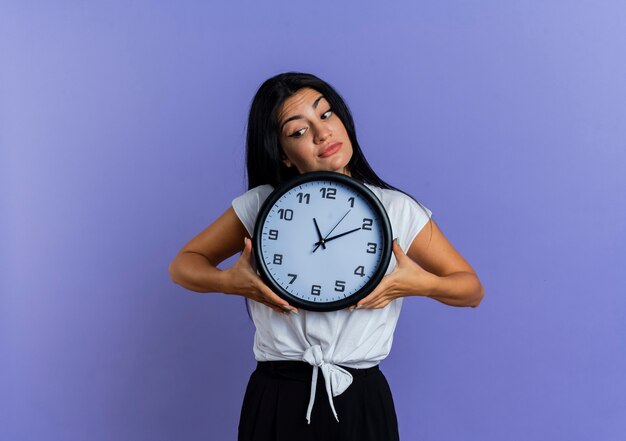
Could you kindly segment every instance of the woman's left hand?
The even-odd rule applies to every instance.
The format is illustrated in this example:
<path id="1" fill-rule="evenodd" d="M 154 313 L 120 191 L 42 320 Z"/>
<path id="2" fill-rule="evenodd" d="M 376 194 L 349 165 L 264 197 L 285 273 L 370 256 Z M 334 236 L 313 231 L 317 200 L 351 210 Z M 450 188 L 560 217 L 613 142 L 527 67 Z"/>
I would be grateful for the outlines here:
<path id="1" fill-rule="evenodd" d="M 397 262 L 396 266 L 392 272 L 384 277 L 375 289 L 367 296 L 358 302 L 356 306 L 351 307 L 350 310 L 359 309 L 367 309 L 384 308 L 390 302 L 396 298 L 411 295 L 425 296 L 431 292 L 437 283 L 437 276 L 425 270 L 403 252 L 399 244 L 394 239 L 392 248 Z"/>

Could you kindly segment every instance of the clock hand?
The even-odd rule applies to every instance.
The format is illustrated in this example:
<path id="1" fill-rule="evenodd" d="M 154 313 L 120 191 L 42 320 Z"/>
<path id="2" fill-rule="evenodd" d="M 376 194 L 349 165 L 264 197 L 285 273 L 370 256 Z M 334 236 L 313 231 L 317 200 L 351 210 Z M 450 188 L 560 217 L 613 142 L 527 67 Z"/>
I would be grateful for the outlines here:
<path id="1" fill-rule="evenodd" d="M 349 213 L 351 210 L 350 208 L 337 223 L 329 232 L 323 240 L 324 242 L 332 232 L 341 222 Z M 320 242 L 316 243 L 316 246 L 313 251 L 314 252 L 318 249 L 321 244 L 321 240 Z"/>
<path id="2" fill-rule="evenodd" d="M 337 235 L 324 239 L 324 243 L 326 243 L 330 241 L 346 235 L 362 229 L 362 227 L 360 227 Z"/>
<path id="3" fill-rule="evenodd" d="M 317 233 L 319 240 L 318 244 L 321 244 L 323 249 L 325 249 L 326 248 L 325 243 L 325 239 L 323 239 L 319 227 L 315 218 L 313 218 L 313 219 Z"/>

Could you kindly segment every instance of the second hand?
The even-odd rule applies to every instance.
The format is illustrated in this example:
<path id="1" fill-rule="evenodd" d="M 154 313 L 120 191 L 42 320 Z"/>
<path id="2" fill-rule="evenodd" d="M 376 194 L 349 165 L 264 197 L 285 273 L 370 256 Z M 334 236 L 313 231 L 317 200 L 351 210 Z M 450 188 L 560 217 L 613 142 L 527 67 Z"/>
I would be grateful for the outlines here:
<path id="1" fill-rule="evenodd" d="M 342 217 L 337 223 L 330 231 L 322 241 L 321 240 L 314 249 L 313 252 L 314 252 L 318 249 L 322 242 L 326 240 L 334 230 L 349 213 L 351 210 L 350 208 Z"/>

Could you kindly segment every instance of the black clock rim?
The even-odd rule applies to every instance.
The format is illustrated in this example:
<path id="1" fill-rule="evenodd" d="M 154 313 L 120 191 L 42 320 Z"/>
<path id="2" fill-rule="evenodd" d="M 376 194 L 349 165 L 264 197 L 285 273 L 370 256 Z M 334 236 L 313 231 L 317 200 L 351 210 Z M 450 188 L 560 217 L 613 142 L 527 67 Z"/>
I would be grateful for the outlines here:
<path id="1" fill-rule="evenodd" d="M 285 182 L 276 188 L 266 199 L 262 205 L 256 220 L 252 241 L 253 253 L 259 274 L 268 287 L 280 297 L 287 301 L 293 306 L 307 310 L 319 312 L 326 312 L 339 310 L 354 305 L 369 294 L 379 283 L 385 274 L 391 259 L 392 249 L 392 229 L 387 213 L 381 201 L 369 188 L 354 178 L 335 172 L 309 172 L 297 176 Z M 308 182 L 329 180 L 344 184 L 353 188 L 366 198 L 369 203 L 377 210 L 381 218 L 382 240 L 382 255 L 376 270 L 370 279 L 363 287 L 353 294 L 343 299 L 332 302 L 311 302 L 294 296 L 283 288 L 272 278 L 262 257 L 261 240 L 262 226 L 271 208 L 278 199 L 291 189 Z"/>

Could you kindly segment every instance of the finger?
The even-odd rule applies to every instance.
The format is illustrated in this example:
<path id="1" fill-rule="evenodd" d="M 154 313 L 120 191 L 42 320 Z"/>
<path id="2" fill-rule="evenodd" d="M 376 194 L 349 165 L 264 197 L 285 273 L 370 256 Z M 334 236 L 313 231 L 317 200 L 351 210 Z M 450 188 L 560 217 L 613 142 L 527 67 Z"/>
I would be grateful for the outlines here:
<path id="1" fill-rule="evenodd" d="M 292 306 L 286 301 L 277 295 L 268 287 L 264 283 L 260 282 L 259 290 L 260 290 L 266 301 L 268 301 L 277 307 L 281 308 L 281 312 L 288 311 L 298 313 L 298 310 Z"/>
<path id="2" fill-rule="evenodd" d="M 275 311 L 282 314 L 288 313 L 290 312 L 286 310 L 271 303 L 267 302 L 265 304 Z"/>
<path id="3" fill-rule="evenodd" d="M 378 299 L 377 299 L 369 305 L 368 304 L 368 309 L 378 309 L 386 307 L 393 299 L 386 296 Z"/>
<path id="4" fill-rule="evenodd" d="M 258 303 L 260 303 L 278 312 L 282 313 L 289 312 L 283 308 L 282 308 L 271 302 L 267 299 L 265 298 L 261 295 L 258 295 L 253 297 L 249 297 L 249 299 Z"/>
<path id="5" fill-rule="evenodd" d="M 387 306 L 388 302 L 384 302 L 386 303 L 378 303 L 374 305 L 369 306 L 367 309 L 373 310 L 377 309 L 381 309 Z"/>
<path id="6" fill-rule="evenodd" d="M 379 294 L 380 293 L 376 290 L 375 290 L 356 304 L 356 308 L 363 308 L 367 307 L 370 302 L 374 301 Z"/>
<path id="7" fill-rule="evenodd" d="M 387 299 L 383 297 L 378 297 L 367 303 L 362 305 L 362 309 L 376 309 L 378 304 L 379 305 L 387 301 Z"/>
<path id="8" fill-rule="evenodd" d="M 267 301 L 269 306 L 280 312 L 286 312 L 284 311 L 298 313 L 298 310 L 290 305 L 284 300 L 273 292 L 262 280 L 261 278 L 257 276 L 257 289 L 259 290 L 265 301 Z M 244 250 L 241 256 L 250 261 L 252 257 L 252 246 L 251 241 L 247 236 L 244 240 Z"/>
<path id="9" fill-rule="evenodd" d="M 284 313 L 289 312 L 263 299 L 260 298 L 256 300 L 256 301 L 263 304 L 268 307 L 275 311 L 280 313 Z"/>
<path id="10" fill-rule="evenodd" d="M 407 257 L 406 255 L 399 244 L 399 240 L 397 237 L 393 242 L 392 249 L 397 261 L 399 262 Z"/>
<path id="11" fill-rule="evenodd" d="M 365 309 L 374 309 L 381 308 L 387 305 L 391 301 L 396 297 L 389 291 L 385 291 L 378 296 L 362 306 Z"/>
<path id="12" fill-rule="evenodd" d="M 364 298 L 360 300 L 357 304 L 355 308 L 368 308 L 371 302 L 373 302 L 387 289 L 388 283 L 388 277 L 390 276 L 385 276 L 375 289 L 368 295 Z"/>
<path id="13" fill-rule="evenodd" d="M 271 304 L 273 309 L 274 309 L 278 312 L 285 313 L 290 313 L 299 314 L 298 310 L 288 305 L 284 305 L 278 306 L 274 304 Z"/>
<path id="14" fill-rule="evenodd" d="M 248 260 L 250 259 L 252 252 L 252 246 L 250 238 L 244 237 L 244 248 L 242 252 L 242 257 L 243 257 Z"/>

